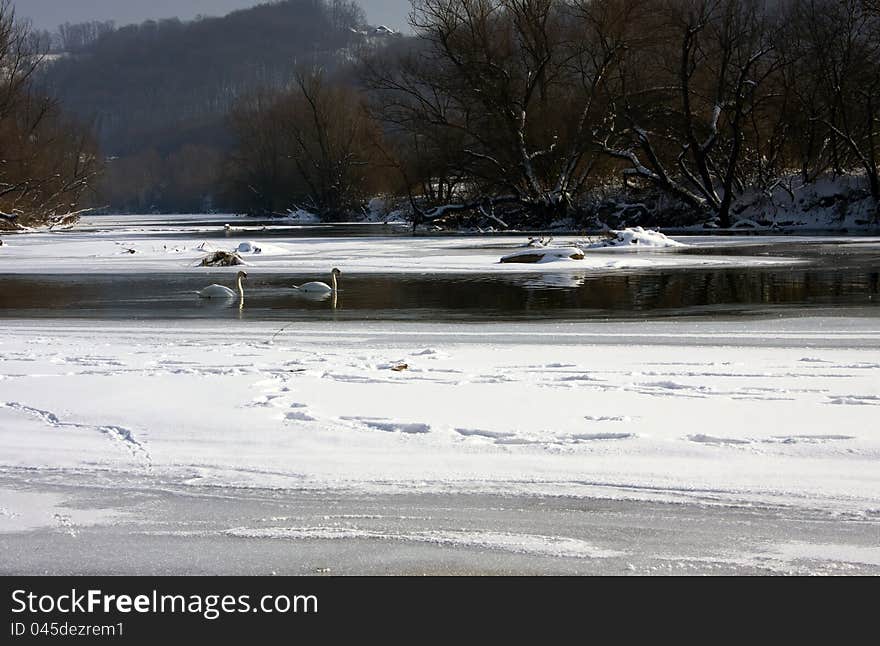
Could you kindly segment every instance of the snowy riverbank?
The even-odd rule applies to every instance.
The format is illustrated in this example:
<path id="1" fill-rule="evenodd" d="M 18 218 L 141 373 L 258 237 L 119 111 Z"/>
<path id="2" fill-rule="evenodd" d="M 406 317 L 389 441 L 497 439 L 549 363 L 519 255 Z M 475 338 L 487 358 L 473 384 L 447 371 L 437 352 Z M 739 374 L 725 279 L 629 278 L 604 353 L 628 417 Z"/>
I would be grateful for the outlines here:
<path id="1" fill-rule="evenodd" d="M 352 489 L 364 491 L 471 491 L 734 503 L 769 503 L 831 509 L 869 517 L 878 512 L 880 439 L 873 426 L 880 402 L 880 332 L 875 319 L 796 319 L 752 324 L 694 323 L 574 324 L 446 326 L 357 324 L 295 325 L 271 340 L 278 328 L 269 324 L 124 324 L 8 322 L 0 346 L 0 454 L 3 467 L 137 472 L 147 479 L 168 477 L 224 487 Z"/>
<path id="2" fill-rule="evenodd" d="M 880 402 L 880 328 L 875 318 L 697 322 L 446 325 L 369 323 L 297 324 L 273 338 L 278 328 L 270 323 L 7 321 L 0 343 L 0 509 L 0 571 L 70 573 L 560 573 L 874 573 L 880 566 L 875 538 L 880 527 L 880 440 L 875 423 Z"/>

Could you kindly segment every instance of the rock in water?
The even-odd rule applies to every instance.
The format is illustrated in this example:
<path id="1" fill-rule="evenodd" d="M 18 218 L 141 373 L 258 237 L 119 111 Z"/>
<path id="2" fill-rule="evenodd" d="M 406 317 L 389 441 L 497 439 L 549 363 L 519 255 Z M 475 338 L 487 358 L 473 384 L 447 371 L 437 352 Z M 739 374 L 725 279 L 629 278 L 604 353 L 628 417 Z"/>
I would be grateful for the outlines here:
<path id="1" fill-rule="evenodd" d="M 562 260 L 584 260 L 584 254 L 582 250 L 576 247 L 561 247 L 559 248 L 547 248 L 539 250 L 530 250 L 518 252 L 501 258 L 500 263 L 538 263 Z"/>
<path id="2" fill-rule="evenodd" d="M 222 267 L 242 265 L 246 264 L 243 260 L 237 253 L 220 250 L 212 253 L 202 259 L 200 266 L 215 267 Z"/>

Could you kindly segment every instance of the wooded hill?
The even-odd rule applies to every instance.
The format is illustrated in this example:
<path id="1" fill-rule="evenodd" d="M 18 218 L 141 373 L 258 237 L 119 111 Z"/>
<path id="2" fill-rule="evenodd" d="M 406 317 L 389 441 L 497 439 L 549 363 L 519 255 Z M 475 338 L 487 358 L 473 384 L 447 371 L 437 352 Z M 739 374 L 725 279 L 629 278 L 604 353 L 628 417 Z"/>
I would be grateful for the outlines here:
<path id="1" fill-rule="evenodd" d="M 217 200 L 219 168 L 233 140 L 226 119 L 234 104 L 262 90 L 284 88 L 292 82 L 297 65 L 317 66 L 333 71 L 351 57 L 351 49 L 364 38 L 354 31 L 365 27 L 365 15 L 355 3 L 338 0 L 285 0 L 231 13 L 226 16 L 184 22 L 174 18 L 115 28 L 106 22 L 61 26 L 54 43 L 63 50 L 43 69 L 42 82 L 76 116 L 93 124 L 104 155 L 109 159 L 100 199 L 120 210 L 201 210 Z"/>
<path id="2" fill-rule="evenodd" d="M 880 4 L 875 0 L 412 0 L 413 37 L 380 36 L 365 26 L 361 9 L 343 0 L 285 0 L 215 19 L 155 22 L 121 29 L 66 29 L 69 52 L 46 68 L 46 81 L 76 115 L 93 117 L 108 160 L 102 197 L 113 209 L 178 211 L 217 208 L 268 214 L 303 207 L 329 220 L 358 214 L 369 197 L 380 194 L 405 204 L 416 222 L 431 223 L 468 220 L 478 226 L 546 227 L 554 222 L 594 223 L 604 207 L 636 202 L 638 224 L 703 224 L 730 227 L 742 213 L 772 211 L 781 205 L 812 212 L 811 187 L 829 181 L 832 191 L 815 197 L 865 224 L 880 222 Z"/>

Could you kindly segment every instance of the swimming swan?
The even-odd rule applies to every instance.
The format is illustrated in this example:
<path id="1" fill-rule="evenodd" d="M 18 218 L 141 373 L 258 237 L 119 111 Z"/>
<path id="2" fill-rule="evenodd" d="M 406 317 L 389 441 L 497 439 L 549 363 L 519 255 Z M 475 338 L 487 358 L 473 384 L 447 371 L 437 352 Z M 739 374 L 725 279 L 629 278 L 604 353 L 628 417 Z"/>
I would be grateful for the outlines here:
<path id="1" fill-rule="evenodd" d="M 202 298 L 214 299 L 227 298 L 233 298 L 236 292 L 225 286 L 217 284 L 213 284 L 197 292 L 198 296 Z M 240 307 L 243 307 L 244 301 L 244 293 L 242 284 L 242 280 L 247 277 L 247 273 L 243 271 L 239 271 L 237 275 L 237 286 L 240 297 Z"/>
<path id="2" fill-rule="evenodd" d="M 301 292 L 310 293 L 326 293 L 324 294 L 336 293 L 338 288 L 337 282 L 337 278 L 342 272 L 337 268 L 333 268 L 331 272 L 331 279 L 332 287 L 322 282 L 311 282 L 298 286 L 294 285 L 293 288 Z"/>

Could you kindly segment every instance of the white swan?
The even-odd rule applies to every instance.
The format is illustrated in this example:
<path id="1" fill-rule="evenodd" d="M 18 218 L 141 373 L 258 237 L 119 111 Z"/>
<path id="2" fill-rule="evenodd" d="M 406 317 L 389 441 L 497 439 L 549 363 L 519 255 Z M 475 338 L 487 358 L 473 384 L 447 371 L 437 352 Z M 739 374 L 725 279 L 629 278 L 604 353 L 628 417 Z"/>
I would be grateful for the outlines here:
<path id="1" fill-rule="evenodd" d="M 325 294 L 336 293 L 338 288 L 337 277 L 341 275 L 341 271 L 337 268 L 333 268 L 331 272 L 331 279 L 332 287 L 322 282 L 311 282 L 298 286 L 294 285 L 293 289 L 306 293 L 323 293 Z"/>
<path id="2" fill-rule="evenodd" d="M 212 284 L 197 292 L 198 296 L 202 298 L 212 299 L 233 298 L 236 292 L 225 286 L 217 284 Z M 237 275 L 237 286 L 240 297 L 240 307 L 243 307 L 244 301 L 244 293 L 242 284 L 242 280 L 248 276 L 244 271 L 239 271 Z"/>

